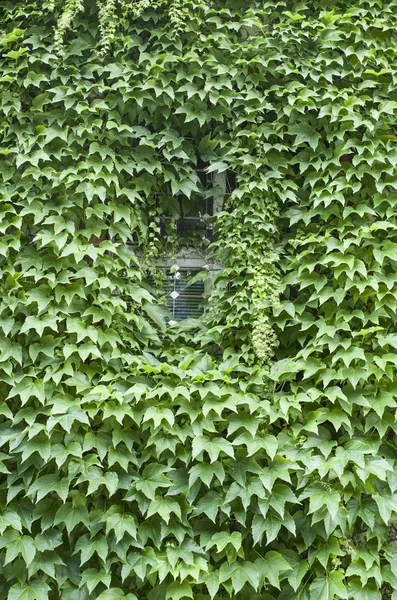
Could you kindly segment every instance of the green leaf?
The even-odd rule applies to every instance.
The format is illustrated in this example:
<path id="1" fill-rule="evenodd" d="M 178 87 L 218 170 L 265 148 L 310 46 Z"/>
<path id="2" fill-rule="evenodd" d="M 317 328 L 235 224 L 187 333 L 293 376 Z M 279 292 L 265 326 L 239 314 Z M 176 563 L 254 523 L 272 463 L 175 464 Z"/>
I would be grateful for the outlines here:
<path id="1" fill-rule="evenodd" d="M 7 597 L 7 600 L 48 600 L 48 595 L 50 588 L 47 584 L 41 581 L 33 581 L 27 586 L 14 585 L 10 590 Z"/>
<path id="2" fill-rule="evenodd" d="M 294 125 L 289 128 L 289 133 L 296 136 L 295 141 L 295 145 L 300 145 L 303 143 L 308 143 L 314 151 L 317 147 L 321 138 L 320 134 L 310 125 L 307 123 L 301 123 L 298 125 Z"/>
<path id="3" fill-rule="evenodd" d="M 171 318 L 170 312 L 166 308 L 149 303 L 143 303 L 143 309 L 151 320 L 163 331 L 165 331 L 167 326 L 166 321 L 167 318 Z"/>
<path id="4" fill-rule="evenodd" d="M 131 515 L 125 514 L 118 507 L 114 506 L 106 512 L 103 518 L 106 522 L 106 534 L 107 536 L 112 529 L 114 531 L 116 538 L 116 542 L 121 541 L 127 532 L 132 538 L 136 539 L 137 528 L 135 518 Z"/>
<path id="5" fill-rule="evenodd" d="M 211 572 L 207 574 L 206 573 L 204 580 L 211 598 L 211 600 L 215 597 L 218 591 L 220 584 L 219 577 L 217 573 L 215 572 Z"/>
<path id="6" fill-rule="evenodd" d="M 171 600 L 180 600 L 180 598 L 193 598 L 193 595 L 191 587 L 188 583 L 174 583 L 168 586 L 167 585 L 166 597 L 165 595 L 166 600 L 170 599 Z"/>
<path id="7" fill-rule="evenodd" d="M 347 590 L 343 582 L 344 574 L 339 571 L 331 571 L 328 575 L 317 577 L 310 586 L 310 599 L 313 600 L 320 598 L 326 600 L 332 600 L 335 598 L 349 599 Z"/>
<path id="8" fill-rule="evenodd" d="M 22 525 L 20 517 L 14 510 L 6 510 L 0 516 L 0 535 L 2 535 L 7 527 L 11 527 L 16 530 L 20 532 L 22 531 Z"/>
<path id="9" fill-rule="evenodd" d="M 310 586 L 310 600 L 319 600 L 321 597 L 321 600 L 333 600 L 335 597 L 333 592 L 331 588 L 331 584 L 329 578 L 326 576 L 322 576 L 316 578 Z"/>
<path id="10" fill-rule="evenodd" d="M 166 497 L 156 496 L 154 500 L 150 504 L 147 513 L 147 518 L 157 513 L 167 524 L 170 519 L 172 513 L 181 519 L 181 510 L 180 506 L 177 501 Z"/>
<path id="11" fill-rule="evenodd" d="M 83 571 L 79 587 L 86 585 L 90 595 L 98 585 L 98 584 L 103 583 L 107 588 L 110 584 L 111 578 L 110 574 L 106 574 L 102 572 L 99 572 L 95 569 L 88 569 Z"/>
<path id="12" fill-rule="evenodd" d="M 319 485 L 310 486 L 301 494 L 300 499 L 309 498 L 309 514 L 313 513 L 319 510 L 324 506 L 326 506 L 330 513 L 332 518 L 335 518 L 340 506 L 341 499 L 339 494 L 336 490 L 328 489 Z"/>
<path id="13" fill-rule="evenodd" d="M 274 587 L 280 588 L 280 573 L 289 571 L 293 568 L 290 565 L 280 553 L 275 551 L 270 551 L 266 553 L 264 558 L 254 560 L 259 573 L 262 573 Z"/>
<path id="14" fill-rule="evenodd" d="M 37 479 L 30 487 L 28 491 L 28 494 L 33 496 L 37 494 L 37 502 L 47 495 L 51 494 L 55 492 L 59 495 L 61 499 L 65 502 L 68 495 L 69 487 L 69 483 L 67 479 L 60 479 L 59 476 L 54 474 L 55 475 L 46 475 Z"/>
<path id="15" fill-rule="evenodd" d="M 34 544 L 33 540 L 30 536 L 24 535 L 17 535 L 11 540 L 7 543 L 7 550 L 5 560 L 5 564 L 12 562 L 20 553 L 27 567 L 32 562 L 35 556 L 36 552 L 36 548 Z"/>

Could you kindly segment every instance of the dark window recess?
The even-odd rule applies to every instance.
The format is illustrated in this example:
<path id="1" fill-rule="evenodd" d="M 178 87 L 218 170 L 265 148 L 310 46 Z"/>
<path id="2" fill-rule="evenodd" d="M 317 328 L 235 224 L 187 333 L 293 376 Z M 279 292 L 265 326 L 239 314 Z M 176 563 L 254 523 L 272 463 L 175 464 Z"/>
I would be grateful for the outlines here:
<path id="1" fill-rule="evenodd" d="M 177 221 L 177 233 L 182 234 L 186 233 L 193 229 L 200 229 L 209 237 L 211 236 L 213 227 L 212 223 L 208 224 L 207 221 L 213 214 L 213 198 L 201 198 L 193 202 L 186 198 L 180 199 L 180 217 Z"/>
<path id="2" fill-rule="evenodd" d="M 213 235 L 213 223 L 211 218 L 214 213 L 214 195 L 219 196 L 219 189 L 215 193 L 213 178 L 212 174 L 208 174 L 205 168 L 200 168 L 194 170 L 195 182 L 199 191 L 195 191 L 188 197 L 183 194 L 172 194 L 170 188 L 164 193 L 159 193 L 158 198 L 159 206 L 162 210 L 161 218 L 162 222 L 162 235 L 167 236 L 168 230 L 168 224 L 171 220 L 175 222 L 175 230 L 182 240 L 189 241 L 193 244 L 197 244 L 205 240 L 210 241 Z"/>
<path id="3" fill-rule="evenodd" d="M 181 196 L 177 197 L 170 197 L 163 200 L 164 213 L 162 216 L 162 234 L 166 236 L 166 223 L 175 219 L 176 227 L 176 232 L 182 239 L 195 234 L 201 238 L 211 239 L 213 232 L 213 223 L 209 221 L 213 213 L 213 199 L 200 197 L 190 198 Z"/>
<path id="4" fill-rule="evenodd" d="M 181 269 L 173 273 L 168 270 L 166 276 L 167 278 L 164 287 L 166 294 L 166 304 L 176 320 L 180 320 L 188 318 L 198 318 L 204 311 L 204 302 L 205 286 L 203 281 L 195 281 L 189 284 L 193 271 Z"/>

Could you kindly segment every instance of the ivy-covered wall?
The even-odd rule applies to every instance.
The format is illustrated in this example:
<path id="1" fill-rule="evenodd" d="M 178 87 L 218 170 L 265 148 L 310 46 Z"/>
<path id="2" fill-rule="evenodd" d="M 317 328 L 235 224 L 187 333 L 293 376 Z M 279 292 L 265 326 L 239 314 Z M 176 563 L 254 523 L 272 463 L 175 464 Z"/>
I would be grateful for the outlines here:
<path id="1" fill-rule="evenodd" d="M 104 1 L 3 0 L 0 4 L 0 286 L 0 596 L 6 600 L 173 600 L 183 599 L 316 600 L 375 600 L 396 598 L 397 476 L 395 472 L 397 221 L 396 68 L 395 0 L 250 1 L 236 0 Z M 196 169 L 231 173 L 236 183 L 215 221 L 216 235 L 206 255 L 224 266 L 213 282 L 208 311 L 202 318 L 170 327 L 162 297 L 146 274 L 178 240 L 162 231 L 161 216 L 177 193 L 192 202 L 204 193 Z"/>

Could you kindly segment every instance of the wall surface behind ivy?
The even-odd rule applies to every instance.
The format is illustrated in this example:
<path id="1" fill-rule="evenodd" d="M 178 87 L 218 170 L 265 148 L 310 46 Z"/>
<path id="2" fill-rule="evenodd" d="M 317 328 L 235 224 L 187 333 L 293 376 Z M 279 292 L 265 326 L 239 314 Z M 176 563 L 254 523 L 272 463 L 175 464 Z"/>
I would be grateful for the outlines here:
<path id="1" fill-rule="evenodd" d="M 128 3 L 4 1 L 0 2 L 0 290 L 0 596 L 7 600 L 161 600 L 230 598 L 256 600 L 371 600 L 396 598 L 397 477 L 395 472 L 397 195 L 395 1 L 203 1 L 140 2 L 140 10 L 128 11 Z M 189 201 L 203 194 L 195 169 L 204 166 L 210 172 L 230 172 L 237 183 L 216 220 L 216 237 L 206 253 L 224 266 L 214 281 L 209 309 L 203 318 L 170 328 L 161 297 L 146 276 L 176 239 L 161 235 L 161 211 L 177 193 Z"/>

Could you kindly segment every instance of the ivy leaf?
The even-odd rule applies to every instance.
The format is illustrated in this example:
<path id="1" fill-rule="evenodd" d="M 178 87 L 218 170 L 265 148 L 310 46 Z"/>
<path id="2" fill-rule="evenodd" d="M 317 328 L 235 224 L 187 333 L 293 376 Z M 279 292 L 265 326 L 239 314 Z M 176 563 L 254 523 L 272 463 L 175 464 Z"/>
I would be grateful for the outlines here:
<path id="1" fill-rule="evenodd" d="M 331 571 L 328 575 L 317 577 L 310 586 L 310 599 L 312 600 L 320 598 L 326 600 L 332 600 L 335 598 L 340 598 L 347 599 L 349 596 L 346 588 L 343 582 L 343 572 Z"/>
<path id="2" fill-rule="evenodd" d="M 333 518 L 335 518 L 339 509 L 341 499 L 339 493 L 335 490 L 322 487 L 318 485 L 307 486 L 305 491 L 301 494 L 300 499 L 303 499 L 309 497 L 309 514 L 313 513 L 319 510 L 325 505 Z"/>
<path id="3" fill-rule="evenodd" d="M 193 598 L 191 586 L 187 583 L 174 583 L 168 586 L 167 585 L 166 597 L 165 595 L 166 600 L 180 600 L 180 598 Z"/>
<path id="4" fill-rule="evenodd" d="M 11 358 L 12 358 L 16 361 L 21 365 L 22 363 L 22 346 L 15 342 L 8 340 L 0 338 L 0 361 L 3 362 Z"/>
<path id="5" fill-rule="evenodd" d="M 310 125 L 307 123 L 301 123 L 298 125 L 294 125 L 289 128 L 289 133 L 296 136 L 295 140 L 295 144 L 298 146 L 304 143 L 308 143 L 310 147 L 315 151 L 317 147 L 321 138 L 320 134 Z"/>
<path id="6" fill-rule="evenodd" d="M 177 517 L 181 518 L 181 510 L 180 506 L 177 501 L 167 497 L 156 496 L 154 500 L 150 504 L 147 513 L 147 517 L 157 513 L 167 524 L 170 519 L 171 513 L 174 513 Z"/>
<path id="7" fill-rule="evenodd" d="M 83 571 L 79 587 L 86 585 L 88 590 L 91 595 L 93 591 L 98 585 L 98 584 L 103 583 L 107 588 L 110 584 L 111 580 L 111 575 L 101 572 L 99 572 L 95 569 L 87 569 Z"/>
<path id="8" fill-rule="evenodd" d="M 166 308 L 149 303 L 144 303 L 143 306 L 144 311 L 146 312 L 150 319 L 152 319 L 156 325 L 158 325 L 162 331 L 165 331 L 167 326 L 166 319 L 171 317 L 170 312 Z"/>
<path id="9" fill-rule="evenodd" d="M 42 381 L 38 380 L 34 381 L 34 380 L 28 377 L 24 377 L 21 382 L 17 384 L 11 392 L 10 397 L 12 397 L 18 394 L 21 400 L 22 405 L 26 404 L 31 397 L 36 397 L 44 405 L 46 397 L 44 386 Z"/>
<path id="10" fill-rule="evenodd" d="M 65 503 L 66 501 L 69 490 L 69 483 L 67 479 L 60 479 L 59 476 L 54 474 L 55 475 L 46 475 L 39 478 L 31 485 L 27 494 L 35 496 L 37 493 L 37 502 L 47 495 L 51 494 L 55 491 Z"/>
<path id="11" fill-rule="evenodd" d="M 48 600 L 48 595 L 50 588 L 45 582 L 39 581 L 33 581 L 27 586 L 14 585 L 9 591 L 7 598 L 7 600 Z"/>
<path id="12" fill-rule="evenodd" d="M 30 536 L 24 535 L 20 535 L 16 534 L 7 544 L 7 550 L 5 560 L 5 565 L 11 562 L 21 553 L 27 567 L 30 564 L 34 558 L 36 553 L 36 548 L 34 544 L 33 540 Z"/>
<path id="13" fill-rule="evenodd" d="M 219 577 L 217 573 L 215 572 L 211 572 L 207 574 L 206 574 L 204 580 L 211 598 L 211 600 L 215 597 L 218 591 L 220 584 Z"/>
<path id="14" fill-rule="evenodd" d="M 6 510 L 0 516 L 0 535 L 2 535 L 7 527 L 11 527 L 16 530 L 20 532 L 22 531 L 22 525 L 21 520 L 18 514 L 13 510 Z"/>
<path id="15" fill-rule="evenodd" d="M 281 572 L 288 571 L 292 568 L 290 565 L 280 553 L 275 551 L 268 551 L 263 559 L 257 559 L 254 564 L 256 565 L 260 574 L 262 572 L 272 585 L 280 589 L 280 582 L 279 578 Z"/>
<path id="16" fill-rule="evenodd" d="M 116 543 L 121 541 L 127 532 L 132 538 L 136 539 L 137 528 L 135 520 L 132 515 L 125 514 L 117 507 L 113 507 L 104 515 L 104 519 L 106 522 L 106 534 L 107 536 L 112 529 L 114 531 L 116 538 Z"/>
<path id="17" fill-rule="evenodd" d="M 23 325 L 20 330 L 20 333 L 24 333 L 33 330 L 37 332 L 39 336 L 42 336 L 44 329 L 48 327 L 52 330 L 57 332 L 57 317 L 47 314 L 45 314 L 40 317 L 32 316 L 27 316 Z"/>

